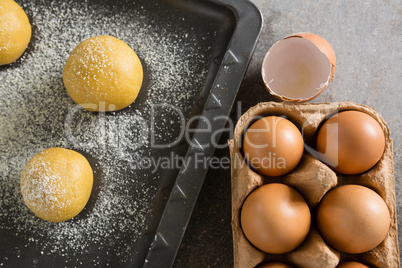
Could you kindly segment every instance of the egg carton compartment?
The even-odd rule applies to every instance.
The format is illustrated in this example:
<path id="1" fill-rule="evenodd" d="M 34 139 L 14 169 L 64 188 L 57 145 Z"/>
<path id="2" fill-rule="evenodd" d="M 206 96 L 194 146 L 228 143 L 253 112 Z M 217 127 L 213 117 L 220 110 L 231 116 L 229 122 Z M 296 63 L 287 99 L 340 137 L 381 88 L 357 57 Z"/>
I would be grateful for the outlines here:
<path id="1" fill-rule="evenodd" d="M 42 0 L 16 0 L 28 15 L 32 28 L 32 39 L 24 55 L 12 65 L 0 66 L 0 239 L 0 267 L 170 267 L 173 263 L 207 172 L 203 165 L 195 165 L 195 154 L 206 160 L 214 154 L 211 137 L 198 129 L 204 128 L 202 120 L 197 125 L 191 124 L 198 115 L 213 123 L 210 129 L 212 134 L 225 127 L 224 120 L 212 120 L 220 116 L 228 116 L 258 39 L 263 23 L 261 12 L 250 1 L 236 0 L 179 0 L 175 1 L 157 0 L 64 0 L 60 1 Z M 140 59 L 144 70 L 144 80 L 137 99 L 131 106 L 119 111 L 104 113 L 91 113 L 77 106 L 67 92 L 63 82 L 63 69 L 70 54 L 81 41 L 98 35 L 110 35 L 122 40 L 134 50 Z M 26 162 L 38 152 L 51 147 L 60 147 L 72 149 L 81 153 L 88 159 L 94 171 L 94 184 L 89 203 L 76 218 L 60 223 L 47 222 L 35 216 L 24 203 L 20 189 L 20 175 Z M 193 131 L 189 143 L 180 133 L 186 126 Z M 202 144 L 201 149 L 193 144 Z"/>
<path id="2" fill-rule="evenodd" d="M 351 102 L 303 104 L 268 102 L 259 104 L 247 111 L 239 120 L 236 126 L 233 139 L 229 141 L 231 158 L 232 190 L 232 221 L 234 252 L 234 266 L 240 268 L 252 268 L 263 262 L 270 261 L 281 261 L 295 267 L 318 268 L 324 267 L 329 268 L 336 267 L 341 261 L 357 261 L 372 267 L 400 267 L 397 226 L 392 142 L 388 126 L 378 112 L 368 106 L 356 104 Z M 384 200 L 390 212 L 391 222 L 389 231 L 383 242 L 375 248 L 367 252 L 359 254 L 348 254 L 338 251 L 326 244 L 316 228 L 315 221 L 316 208 L 322 197 L 333 188 L 346 184 L 356 184 L 368 187 L 378 193 Z M 310 209 L 312 218 L 310 230 L 305 240 L 295 250 L 282 254 L 271 254 L 260 251 L 249 242 L 243 233 L 240 222 L 240 214 L 242 206 L 247 196 L 255 189 L 260 186 L 269 183 L 283 183 L 296 189 L 305 199 Z M 314 156 L 316 135 L 317 130 L 324 121 L 334 114 L 346 110 L 357 110 L 370 115 L 379 123 L 384 132 L 386 140 L 384 154 L 376 165 L 363 174 L 353 175 L 344 175 L 336 173 L 329 167 Z M 243 135 L 248 126 L 259 116 L 267 116 L 269 115 L 279 115 L 284 116 L 298 127 L 302 134 L 304 141 L 304 150 L 302 158 L 297 167 L 288 174 L 280 177 L 267 177 L 259 174 L 248 166 L 243 158 L 242 147 Z"/>

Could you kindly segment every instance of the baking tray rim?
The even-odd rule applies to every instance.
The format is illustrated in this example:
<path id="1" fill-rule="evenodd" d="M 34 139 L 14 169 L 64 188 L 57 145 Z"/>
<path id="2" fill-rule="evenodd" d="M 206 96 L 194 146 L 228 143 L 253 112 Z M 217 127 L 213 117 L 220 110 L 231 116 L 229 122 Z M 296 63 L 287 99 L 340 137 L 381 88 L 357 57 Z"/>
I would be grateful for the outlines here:
<path id="1" fill-rule="evenodd" d="M 263 27 L 263 17 L 260 10 L 248 0 L 211 0 L 209 1 L 225 7 L 232 12 L 236 20 L 235 28 L 213 83 L 202 114 L 206 119 L 210 119 L 214 116 L 224 116 L 228 117 L 254 51 Z M 194 165 L 190 165 L 187 169 L 182 168 L 177 177 L 161 218 L 153 240 L 148 251 L 143 267 L 172 267 L 175 259 L 203 183 L 206 176 L 207 170 L 196 169 Z M 188 149 L 185 160 L 194 161 L 196 153 L 208 157 L 213 156 L 215 149 L 212 145 L 206 148 L 192 146 Z M 210 143 L 208 135 L 203 136 L 197 131 L 193 136 L 191 144 L 203 144 Z M 211 126 L 211 133 L 225 127 L 226 122 L 220 120 Z M 204 122 L 200 121 L 195 129 L 199 129 Z M 224 67 L 232 69 L 230 73 L 224 71 Z M 220 135 L 216 135 L 218 140 Z"/>

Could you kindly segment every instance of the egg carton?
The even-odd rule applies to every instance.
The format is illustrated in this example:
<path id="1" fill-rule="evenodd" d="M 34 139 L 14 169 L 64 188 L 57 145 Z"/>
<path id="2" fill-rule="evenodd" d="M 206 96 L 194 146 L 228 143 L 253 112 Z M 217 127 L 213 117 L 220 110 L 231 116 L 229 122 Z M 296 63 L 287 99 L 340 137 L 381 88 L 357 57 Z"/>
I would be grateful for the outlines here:
<path id="1" fill-rule="evenodd" d="M 336 267 L 341 261 L 357 261 L 372 267 L 400 267 L 397 226 L 397 222 L 394 179 L 393 152 L 389 129 L 382 117 L 371 107 L 350 102 L 304 104 L 268 102 L 261 103 L 250 109 L 240 118 L 236 126 L 233 139 L 229 141 L 231 158 L 232 190 L 232 221 L 235 268 L 252 268 L 265 261 L 281 261 L 297 267 L 316 268 L 329 268 Z M 315 224 L 315 214 L 316 208 L 322 197 L 333 188 L 347 184 L 357 184 L 365 186 L 374 190 L 386 201 L 391 217 L 391 224 L 388 234 L 382 243 L 375 248 L 367 252 L 359 254 L 348 254 L 338 251 L 326 244 L 320 235 Z M 309 232 L 302 244 L 292 251 L 284 254 L 271 254 L 260 251 L 249 242 L 242 231 L 240 221 L 240 214 L 242 205 L 249 193 L 259 186 L 269 183 L 283 183 L 292 187 L 302 194 L 309 206 L 312 216 L 312 224 Z M 357 110 L 371 115 L 381 126 L 384 132 L 386 141 L 384 154 L 376 165 L 365 173 L 356 175 L 344 175 L 336 173 L 330 168 L 310 153 L 315 148 L 316 132 L 321 123 L 337 112 L 345 110 Z M 301 130 L 305 144 L 304 152 L 301 160 L 297 167 L 290 173 L 280 177 L 266 177 L 257 173 L 246 164 L 241 149 L 243 135 L 246 128 L 260 116 L 267 116 L 270 115 L 285 116 Z"/>

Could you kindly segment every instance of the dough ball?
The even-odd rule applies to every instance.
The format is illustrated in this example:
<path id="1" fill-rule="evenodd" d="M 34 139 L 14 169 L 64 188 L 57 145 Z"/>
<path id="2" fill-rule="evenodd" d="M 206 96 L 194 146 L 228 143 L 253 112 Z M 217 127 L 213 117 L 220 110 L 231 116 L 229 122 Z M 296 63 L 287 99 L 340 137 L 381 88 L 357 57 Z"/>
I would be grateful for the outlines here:
<path id="1" fill-rule="evenodd" d="M 66 62 L 63 73 L 63 78 L 64 84 L 69 94 L 73 100 L 84 108 L 90 111 L 110 111 L 123 109 L 132 103 L 136 99 L 142 84 L 143 76 L 143 71 L 141 63 L 135 52 L 124 42 L 114 37 L 108 36 L 97 36 L 85 40 L 78 45 L 72 52 Z"/>
<path id="2" fill-rule="evenodd" d="M 17 60 L 24 52 L 31 38 L 31 26 L 27 16 L 23 9 L 15 2 L 12 0 L 0 0 L 0 66 L 3 65 L 9 64 Z"/>
<path id="3" fill-rule="evenodd" d="M 91 167 L 86 158 L 79 153 L 72 150 L 61 148 L 49 148 L 39 153 L 29 160 L 22 172 L 21 179 L 21 190 L 23 197 L 25 203 L 32 212 L 42 219 L 53 222 L 59 222 L 68 220 L 72 218 L 82 211 L 89 199 L 92 190 L 93 180 L 93 172 Z"/>

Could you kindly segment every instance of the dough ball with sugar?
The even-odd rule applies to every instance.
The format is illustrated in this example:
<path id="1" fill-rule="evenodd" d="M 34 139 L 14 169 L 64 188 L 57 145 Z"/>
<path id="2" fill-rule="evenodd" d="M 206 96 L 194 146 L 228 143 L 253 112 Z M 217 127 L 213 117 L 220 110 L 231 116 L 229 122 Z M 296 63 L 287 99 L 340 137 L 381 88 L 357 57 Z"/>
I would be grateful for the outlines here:
<path id="1" fill-rule="evenodd" d="M 88 202 L 92 190 L 93 182 L 93 172 L 89 163 L 85 157 L 79 153 L 72 150 L 61 148 L 49 148 L 39 153 L 30 159 L 25 166 L 22 172 L 20 185 L 23 198 L 25 203 L 32 212 L 42 219 L 53 222 L 59 222 L 68 220 L 79 214 Z"/>
<path id="2" fill-rule="evenodd" d="M 23 9 L 13 0 L 0 0 L 0 66 L 9 64 L 17 60 L 24 53 L 31 38 L 31 33 L 32 29 L 27 16 Z"/>
<path id="3" fill-rule="evenodd" d="M 63 78 L 64 84 L 73 101 L 90 111 L 110 111 L 123 109 L 133 103 L 137 97 L 141 87 L 143 78 L 143 71 L 140 59 L 132 49 L 124 42 L 114 37 L 108 36 L 96 36 L 82 41 L 72 52 L 66 62 L 63 73 Z"/>

